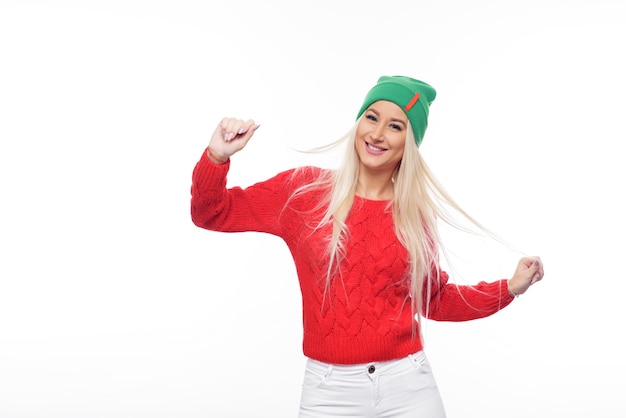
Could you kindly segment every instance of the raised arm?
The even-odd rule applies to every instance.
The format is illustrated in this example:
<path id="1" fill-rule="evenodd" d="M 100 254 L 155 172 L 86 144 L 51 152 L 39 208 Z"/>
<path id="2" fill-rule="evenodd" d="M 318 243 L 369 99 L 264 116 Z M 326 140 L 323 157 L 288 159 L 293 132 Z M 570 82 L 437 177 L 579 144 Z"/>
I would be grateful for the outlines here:
<path id="1" fill-rule="evenodd" d="M 238 119 L 224 118 L 216 128 L 208 146 L 193 170 L 191 193 L 191 216 L 193 223 L 202 228 L 218 231 L 229 232 L 255 231 L 281 235 L 282 229 L 279 219 L 290 192 L 287 186 L 291 171 L 281 173 L 274 177 L 244 189 L 240 187 L 226 188 L 226 179 L 230 164 L 230 157 L 245 146 L 258 126 L 251 120 L 245 122 Z"/>

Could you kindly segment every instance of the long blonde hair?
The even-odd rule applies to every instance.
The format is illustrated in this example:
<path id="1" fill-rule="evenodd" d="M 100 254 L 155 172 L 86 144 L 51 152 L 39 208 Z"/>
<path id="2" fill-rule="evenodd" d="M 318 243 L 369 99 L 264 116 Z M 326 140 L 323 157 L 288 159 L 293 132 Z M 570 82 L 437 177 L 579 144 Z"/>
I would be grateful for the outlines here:
<path id="1" fill-rule="evenodd" d="M 422 157 L 416 144 L 412 128 L 408 123 L 403 157 L 394 174 L 394 194 L 390 203 L 397 237 L 408 253 L 410 268 L 405 279 L 410 282 L 411 307 L 419 322 L 423 312 L 428 312 L 432 291 L 437 288 L 440 280 L 440 250 L 444 249 L 438 229 L 439 219 L 455 228 L 468 232 L 473 232 L 457 220 L 451 213 L 456 212 L 488 236 L 501 240 L 467 213 L 455 202 L 438 181 Z M 326 278 L 326 293 L 334 276 L 339 272 L 339 265 L 345 254 L 345 241 L 349 232 L 345 222 L 354 201 L 359 173 L 359 159 L 355 148 L 356 132 L 360 117 L 351 130 L 335 142 L 312 150 L 309 152 L 323 152 L 345 143 L 346 147 L 342 162 L 337 169 L 330 171 L 325 169 L 315 181 L 296 190 L 294 196 L 313 189 L 327 189 L 325 196 L 313 210 L 326 209 L 316 228 L 332 225 L 332 234 L 328 237 L 327 248 L 328 264 Z"/>

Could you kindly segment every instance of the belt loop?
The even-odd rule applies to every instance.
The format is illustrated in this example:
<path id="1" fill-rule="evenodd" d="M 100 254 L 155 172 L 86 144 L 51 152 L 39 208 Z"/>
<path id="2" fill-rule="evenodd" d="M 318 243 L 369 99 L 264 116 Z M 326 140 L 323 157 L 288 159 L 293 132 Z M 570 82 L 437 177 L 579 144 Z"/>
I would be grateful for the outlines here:
<path id="1" fill-rule="evenodd" d="M 408 356 L 411 361 L 414 365 L 419 366 L 421 363 L 420 356 L 418 355 L 422 352 L 420 351 L 418 351 L 418 352 L 410 354 Z"/>

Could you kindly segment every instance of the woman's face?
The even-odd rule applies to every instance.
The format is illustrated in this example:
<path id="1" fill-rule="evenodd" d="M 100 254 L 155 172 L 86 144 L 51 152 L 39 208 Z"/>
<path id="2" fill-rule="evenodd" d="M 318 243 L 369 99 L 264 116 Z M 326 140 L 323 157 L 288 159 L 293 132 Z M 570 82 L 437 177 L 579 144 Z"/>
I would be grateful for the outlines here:
<path id="1" fill-rule="evenodd" d="M 373 170 L 395 170 L 403 155 L 406 137 L 408 119 L 402 109 L 392 102 L 382 100 L 373 103 L 364 113 L 357 127 L 355 142 L 355 146 L 362 168 Z"/>

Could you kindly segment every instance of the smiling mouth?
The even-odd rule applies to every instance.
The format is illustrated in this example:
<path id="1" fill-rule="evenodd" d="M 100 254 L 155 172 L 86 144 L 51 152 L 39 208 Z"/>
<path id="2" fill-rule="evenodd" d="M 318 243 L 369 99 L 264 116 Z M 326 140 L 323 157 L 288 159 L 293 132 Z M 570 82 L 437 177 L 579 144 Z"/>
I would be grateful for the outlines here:
<path id="1" fill-rule="evenodd" d="M 370 142 L 365 142 L 366 146 L 366 147 L 375 152 L 382 152 L 387 150 L 388 149 L 377 147 L 369 143 Z"/>

